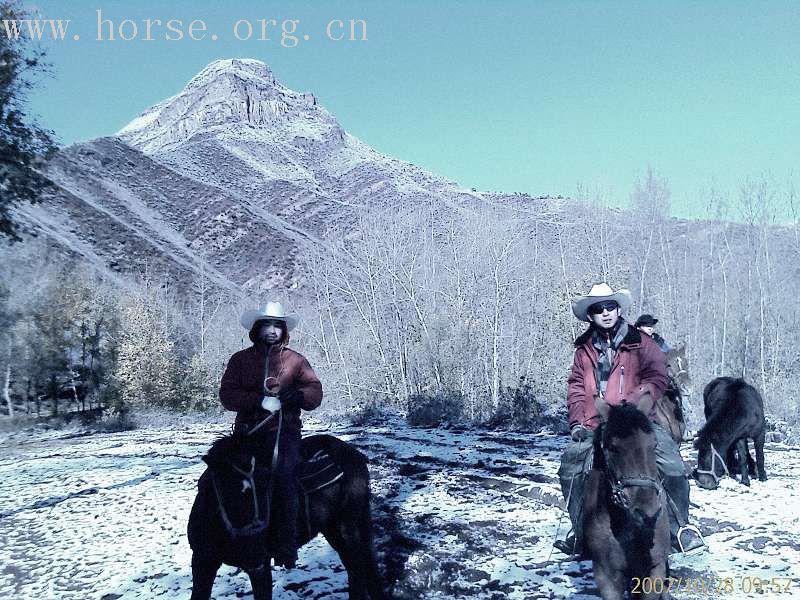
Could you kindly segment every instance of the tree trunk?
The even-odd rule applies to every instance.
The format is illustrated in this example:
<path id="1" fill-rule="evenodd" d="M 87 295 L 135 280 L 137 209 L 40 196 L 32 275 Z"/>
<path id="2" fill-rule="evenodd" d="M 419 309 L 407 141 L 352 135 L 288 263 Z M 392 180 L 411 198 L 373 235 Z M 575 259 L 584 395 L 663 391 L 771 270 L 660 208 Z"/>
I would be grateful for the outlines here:
<path id="1" fill-rule="evenodd" d="M 3 388 L 3 398 L 6 403 L 9 417 L 14 417 L 14 410 L 10 394 L 11 366 L 9 359 L 5 372 Z"/>

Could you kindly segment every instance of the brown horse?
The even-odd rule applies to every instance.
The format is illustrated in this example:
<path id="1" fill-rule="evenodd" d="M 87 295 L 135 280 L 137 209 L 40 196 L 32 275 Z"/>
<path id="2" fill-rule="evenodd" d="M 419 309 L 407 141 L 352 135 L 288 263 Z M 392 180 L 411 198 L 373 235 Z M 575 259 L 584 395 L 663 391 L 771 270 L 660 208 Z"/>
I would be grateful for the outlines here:
<path id="1" fill-rule="evenodd" d="M 692 392 L 692 385 L 685 344 L 676 349 L 671 349 L 667 355 L 667 367 L 669 378 L 669 385 L 664 395 L 655 404 L 655 415 L 652 419 L 666 430 L 677 444 L 683 443 L 686 430 L 685 417 L 683 407 L 683 399 L 689 397 Z"/>
<path id="2" fill-rule="evenodd" d="M 704 390 L 704 408 L 706 423 L 698 433 L 695 443 L 698 453 L 697 467 L 692 474 L 702 488 L 716 489 L 721 479 L 726 475 L 733 477 L 736 470 L 740 471 L 742 484 L 749 486 L 752 460 L 748 450 L 748 439 L 753 439 L 756 453 L 756 470 L 760 481 L 767 481 L 764 463 L 764 449 L 766 426 L 762 396 L 754 387 L 740 378 L 718 377 L 710 382 Z"/>
<path id="3" fill-rule="evenodd" d="M 599 400 L 598 411 L 605 421 L 594 439 L 594 465 L 586 480 L 583 522 L 586 554 L 592 559 L 595 579 L 603 600 L 622 600 L 627 590 L 634 596 L 650 599 L 668 597 L 668 558 L 670 539 L 665 492 L 659 479 L 655 455 L 656 439 L 651 422 L 643 411 L 630 404 L 610 407 Z"/>
<path id="4" fill-rule="evenodd" d="M 216 573 L 222 563 L 241 568 L 249 575 L 255 600 L 272 600 L 269 523 L 270 519 L 269 470 L 272 448 L 262 443 L 258 436 L 235 433 L 217 440 L 203 460 L 209 465 L 198 486 L 199 490 L 190 515 L 187 531 L 192 554 L 192 600 L 209 600 Z M 307 459 L 324 450 L 341 470 L 342 476 L 328 485 L 301 497 L 301 507 L 297 529 L 302 546 L 321 532 L 338 554 L 348 574 L 350 598 L 361 600 L 385 598 L 373 548 L 369 479 L 366 457 L 347 443 L 328 435 L 316 435 L 302 439 L 301 454 Z"/>

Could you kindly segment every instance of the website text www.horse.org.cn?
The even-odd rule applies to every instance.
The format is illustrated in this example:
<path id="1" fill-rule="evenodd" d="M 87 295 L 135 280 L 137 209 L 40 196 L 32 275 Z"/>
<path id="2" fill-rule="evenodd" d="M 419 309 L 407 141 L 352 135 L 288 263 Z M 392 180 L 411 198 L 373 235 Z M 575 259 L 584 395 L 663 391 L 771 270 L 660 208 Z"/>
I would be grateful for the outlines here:
<path id="1" fill-rule="evenodd" d="M 334 42 L 368 42 L 367 23 L 365 19 L 331 18 L 322 25 L 304 30 L 299 19 L 279 19 L 271 18 L 233 19 L 221 27 L 211 27 L 204 19 L 162 19 L 154 18 L 132 19 L 111 19 L 98 8 L 96 12 L 95 30 L 88 41 L 101 42 L 144 42 L 161 41 L 176 42 L 183 41 L 198 42 L 223 40 L 273 42 L 287 48 L 297 47 L 300 43 L 318 39 Z M 74 31 L 76 22 L 72 19 L 4 19 L 0 24 L 0 35 L 10 39 L 26 38 L 39 41 L 48 40 L 59 42 L 78 42 L 84 39 L 79 33 L 71 33 L 70 28 Z"/>

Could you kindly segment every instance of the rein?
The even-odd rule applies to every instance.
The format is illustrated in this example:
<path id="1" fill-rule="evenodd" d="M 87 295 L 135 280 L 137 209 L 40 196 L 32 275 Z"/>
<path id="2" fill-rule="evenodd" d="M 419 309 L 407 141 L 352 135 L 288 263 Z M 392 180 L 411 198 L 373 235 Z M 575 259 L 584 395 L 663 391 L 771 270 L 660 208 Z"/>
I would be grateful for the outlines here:
<path id="1" fill-rule="evenodd" d="M 256 464 L 255 456 L 251 456 L 250 470 L 245 470 L 232 463 L 228 463 L 234 470 L 244 477 L 242 493 L 250 489 L 254 508 L 254 515 L 252 520 L 242 527 L 235 527 L 231 521 L 225 508 L 214 471 L 212 469 L 212 482 L 219 508 L 221 518 L 227 531 L 233 538 L 260 535 L 269 528 L 272 503 L 273 485 L 273 479 L 279 456 L 279 446 L 283 419 L 282 410 L 280 409 L 270 413 L 255 425 L 247 430 L 245 435 L 250 436 L 254 434 L 274 418 L 278 416 L 278 427 L 272 457 L 267 489 L 267 506 L 266 513 L 262 519 L 260 512 L 256 484 L 254 475 Z M 269 373 L 269 349 L 266 355 L 264 388 L 266 392 L 266 380 Z"/>
<path id="2" fill-rule="evenodd" d="M 710 444 L 711 453 L 712 457 L 710 470 L 702 470 L 698 468 L 695 469 L 695 473 L 698 474 L 710 475 L 714 480 L 716 486 L 723 477 L 723 476 L 717 476 L 715 470 L 716 462 L 718 458 L 724 470 L 724 476 L 731 476 L 729 472 L 724 459 L 719 453 L 711 442 Z"/>
<path id="3" fill-rule="evenodd" d="M 245 477 L 245 490 L 248 486 L 252 495 L 254 506 L 254 519 L 242 527 L 235 527 L 232 523 L 225 509 L 222 497 L 217 481 L 216 473 L 212 470 L 211 475 L 212 483 L 218 503 L 221 517 L 228 532 L 233 538 L 254 536 L 263 533 L 267 528 L 269 524 L 269 508 L 265 519 L 261 519 L 254 476 L 255 468 L 255 457 L 251 457 L 251 463 L 249 472 L 239 468 L 235 465 L 231 465 L 235 470 Z"/>

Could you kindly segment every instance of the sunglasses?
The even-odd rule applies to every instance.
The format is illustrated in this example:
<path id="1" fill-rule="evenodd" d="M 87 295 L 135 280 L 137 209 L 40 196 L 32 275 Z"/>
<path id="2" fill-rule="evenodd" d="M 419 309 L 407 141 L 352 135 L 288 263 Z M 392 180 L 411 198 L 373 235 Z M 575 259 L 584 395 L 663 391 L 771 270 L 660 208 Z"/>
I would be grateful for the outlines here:
<path id="1" fill-rule="evenodd" d="M 619 308 L 619 304 L 615 301 L 605 301 L 603 302 L 595 303 L 588 308 L 588 313 L 593 315 L 600 314 L 605 310 L 609 312 Z"/>

